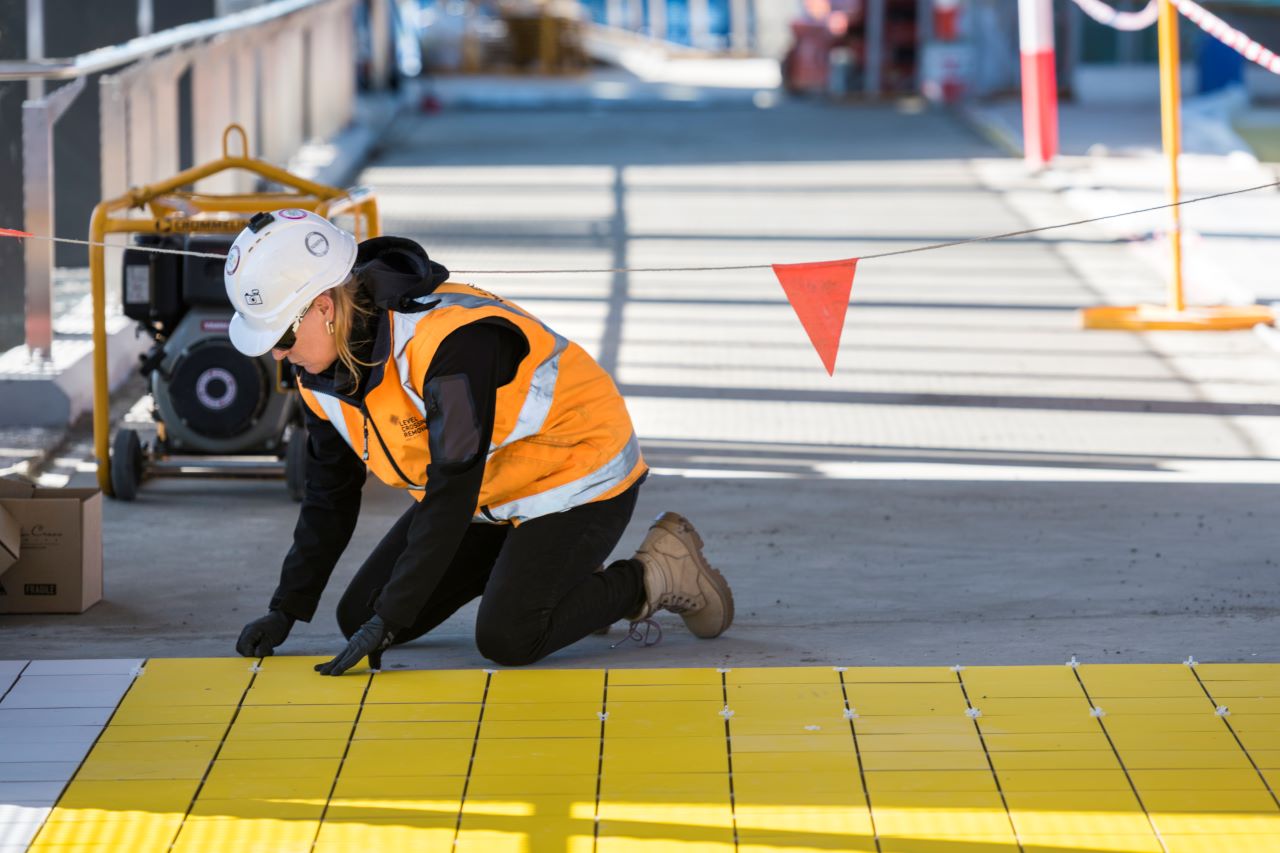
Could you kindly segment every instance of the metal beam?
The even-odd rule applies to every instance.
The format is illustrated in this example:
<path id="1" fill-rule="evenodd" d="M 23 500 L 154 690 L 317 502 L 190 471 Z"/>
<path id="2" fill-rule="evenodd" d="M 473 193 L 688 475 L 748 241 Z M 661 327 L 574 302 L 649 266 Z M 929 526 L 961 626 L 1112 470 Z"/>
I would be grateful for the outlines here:
<path id="1" fill-rule="evenodd" d="M 221 18 L 187 24 L 152 35 L 137 38 L 123 44 L 102 48 L 68 59 L 46 59 L 0 62 L 0 81 L 37 79 L 42 80 L 68 80 L 118 67 L 170 49 L 209 39 L 217 35 L 251 28 L 334 0 L 279 0 L 273 3 Z"/>
<path id="2" fill-rule="evenodd" d="M 80 78 L 40 99 L 24 102 L 22 135 L 24 186 L 24 229 L 34 234 L 52 236 L 54 232 L 53 155 L 53 128 L 57 121 L 84 88 L 86 79 Z M 31 357 L 46 360 L 52 358 L 52 289 L 55 243 L 45 240 L 26 240 L 24 247 L 25 277 L 25 341 Z"/>

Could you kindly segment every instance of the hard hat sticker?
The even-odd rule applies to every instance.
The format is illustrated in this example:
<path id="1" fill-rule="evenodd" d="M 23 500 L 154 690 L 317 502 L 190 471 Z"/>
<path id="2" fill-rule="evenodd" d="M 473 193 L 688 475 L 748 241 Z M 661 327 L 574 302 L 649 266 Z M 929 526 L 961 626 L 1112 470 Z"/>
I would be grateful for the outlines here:
<path id="1" fill-rule="evenodd" d="M 233 246 L 228 253 L 225 269 L 225 275 L 233 275 L 238 268 L 240 257 L 240 250 L 238 246 Z"/>
<path id="2" fill-rule="evenodd" d="M 314 231 L 308 233 L 305 238 L 305 246 L 312 255 L 318 257 L 322 257 L 328 253 L 329 249 L 329 243 L 327 239 L 323 234 Z"/>
<path id="3" fill-rule="evenodd" d="M 254 289 L 243 294 L 247 305 L 263 305 L 263 298 L 259 289 Z"/>
<path id="4" fill-rule="evenodd" d="M 283 209 L 278 212 L 278 215 L 282 218 L 292 220 L 301 220 L 306 218 L 306 212 L 299 209 Z"/>

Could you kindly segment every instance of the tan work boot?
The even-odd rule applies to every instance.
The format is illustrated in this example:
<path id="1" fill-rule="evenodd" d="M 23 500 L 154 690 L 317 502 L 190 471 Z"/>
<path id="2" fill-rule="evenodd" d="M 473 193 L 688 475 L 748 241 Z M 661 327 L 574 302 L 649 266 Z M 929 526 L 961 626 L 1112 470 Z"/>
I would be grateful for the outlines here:
<path id="1" fill-rule="evenodd" d="M 632 621 L 643 621 L 662 608 L 680 615 L 692 633 L 701 638 L 713 638 L 724 632 L 732 623 L 734 612 L 732 593 L 722 574 L 708 564 L 702 552 L 703 542 L 691 523 L 676 513 L 666 512 L 655 521 L 633 558 L 642 564 L 646 601 Z"/>

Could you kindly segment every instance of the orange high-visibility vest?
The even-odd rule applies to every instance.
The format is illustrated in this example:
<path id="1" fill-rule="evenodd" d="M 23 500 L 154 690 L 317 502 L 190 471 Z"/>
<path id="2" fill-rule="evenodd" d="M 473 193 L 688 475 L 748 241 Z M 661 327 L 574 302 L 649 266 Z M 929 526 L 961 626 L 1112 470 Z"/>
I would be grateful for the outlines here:
<path id="1" fill-rule="evenodd" d="M 381 381 L 366 392 L 362 409 L 335 396 L 299 385 L 304 402 L 317 416 L 330 422 L 379 479 L 422 499 L 430 456 L 427 431 L 428 403 L 421 398 L 424 376 L 442 341 L 459 327 L 488 318 L 502 318 L 518 328 L 530 346 L 512 381 L 497 390 L 494 428 L 475 518 L 479 522 L 520 522 L 613 497 L 628 489 L 647 471 L 625 403 L 611 378 L 580 346 L 564 338 L 515 304 L 470 286 L 450 283 L 417 300 L 426 310 L 416 313 L 389 312 L 392 342 Z"/>

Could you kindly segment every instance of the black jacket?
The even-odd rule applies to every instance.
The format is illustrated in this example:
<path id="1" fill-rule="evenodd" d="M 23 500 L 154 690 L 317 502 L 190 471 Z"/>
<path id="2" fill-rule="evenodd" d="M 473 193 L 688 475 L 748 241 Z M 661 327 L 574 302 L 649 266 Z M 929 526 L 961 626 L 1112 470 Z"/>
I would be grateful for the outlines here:
<path id="1" fill-rule="evenodd" d="M 425 472 L 405 472 L 406 476 L 427 482 L 425 494 L 413 509 L 406 546 L 374 605 L 375 612 L 396 629 L 413 623 L 446 570 L 472 518 L 478 499 L 493 428 L 496 390 L 511 381 L 529 346 L 515 326 L 500 320 L 486 320 L 459 328 L 443 340 L 424 377 L 422 399 L 436 403 L 427 424 L 432 460 Z M 269 605 L 307 622 L 312 618 L 327 581 L 354 531 L 367 472 L 365 464 L 330 423 L 306 409 L 307 444 L 306 487 L 292 546 L 283 563 L 280 582 Z M 433 261 L 414 241 L 382 236 L 361 243 L 354 272 L 376 309 L 369 321 L 353 330 L 352 343 L 359 359 L 378 365 L 352 378 L 339 362 L 319 376 L 298 370 L 298 382 L 319 393 L 335 394 L 358 408 L 369 388 L 376 386 L 391 350 L 389 310 L 406 313 L 425 309 L 414 300 L 429 295 L 448 278 L 448 270 Z"/>

